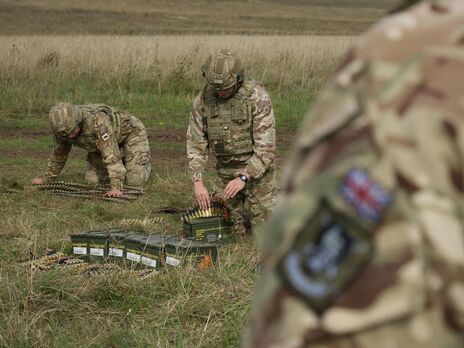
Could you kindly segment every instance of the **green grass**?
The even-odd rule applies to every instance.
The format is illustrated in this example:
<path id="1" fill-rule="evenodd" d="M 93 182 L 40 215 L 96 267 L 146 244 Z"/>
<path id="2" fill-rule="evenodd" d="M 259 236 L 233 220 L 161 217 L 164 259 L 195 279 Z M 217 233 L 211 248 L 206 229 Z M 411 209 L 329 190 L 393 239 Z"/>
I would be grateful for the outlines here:
<path id="1" fill-rule="evenodd" d="M 236 347 L 248 316 L 253 284 L 258 275 L 257 269 L 259 254 L 251 237 L 240 240 L 234 245 L 221 247 L 217 267 L 203 273 L 189 268 L 171 269 L 145 281 L 137 281 L 124 274 L 116 274 L 88 277 L 61 270 L 31 273 L 19 263 L 33 255 L 41 255 L 47 248 L 70 250 L 70 234 L 93 229 L 118 226 L 124 218 L 153 217 L 151 209 L 161 206 L 188 207 L 193 205 L 192 183 L 180 161 L 168 161 L 155 167 L 145 195 L 131 204 L 86 201 L 49 195 L 28 190 L 13 196 L 0 196 L 2 222 L 0 252 L 0 347 L 148 347 Z M 0 186 L 20 185 L 27 186 L 31 178 L 46 170 L 46 154 L 52 145 L 52 140 L 44 131 L 47 127 L 47 111 L 58 101 L 77 103 L 101 102 L 129 111 L 140 118 L 150 130 L 161 130 L 167 127 L 185 131 L 193 99 L 201 87 L 202 80 L 182 80 L 180 76 L 164 81 L 160 89 L 158 81 L 138 75 L 107 79 L 92 75 L 64 76 L 51 72 L 39 71 L 34 75 L 14 75 L 0 77 L 0 128 L 10 136 L 0 139 Z M 302 87 L 298 84 L 281 86 L 275 80 L 266 84 L 272 97 L 278 128 L 296 128 L 320 88 L 317 84 Z M 60 180 L 82 182 L 86 159 L 73 151 L 61 175 Z M 160 153 L 166 149 L 184 157 L 185 143 L 163 140 L 151 144 L 152 150 Z M 166 216 L 165 221 L 165 234 L 178 234 L 182 227 L 178 216 Z M 210 166 L 205 181 L 209 186 L 215 173 Z M 42 130 L 33 136 L 27 136 L 37 128 Z M 12 156 L 13 150 L 18 150 L 18 156 Z"/>
<path id="2" fill-rule="evenodd" d="M 157 82 L 143 77 L 128 79 L 124 83 L 117 79 L 104 80 L 90 76 L 79 76 L 73 79 L 60 77 L 53 74 L 43 73 L 31 78 L 0 79 L 0 128 L 9 129 L 21 128 L 25 129 L 48 128 L 47 114 L 50 108 L 59 101 L 66 101 L 76 104 L 82 104 L 100 102 L 128 111 L 140 118 L 148 128 L 161 128 L 166 127 L 185 128 L 188 122 L 189 115 L 194 97 L 201 90 L 202 80 L 192 81 L 172 80 L 159 91 Z M 298 85 L 291 89 L 280 90 L 270 82 L 268 89 L 271 95 L 275 110 L 277 127 L 293 128 L 297 126 L 316 94 L 317 86 L 310 86 L 302 89 Z"/>
<path id="3" fill-rule="evenodd" d="M 59 346 L 70 347 L 79 345 L 91 347 L 109 346 L 126 347 L 140 346 L 181 347 L 233 347 L 237 345 L 241 329 L 246 322 L 253 282 L 256 278 L 257 252 L 250 240 L 242 240 L 237 244 L 221 248 L 217 268 L 201 273 L 190 268 L 174 269 L 162 273 L 151 280 L 139 282 L 125 275 L 110 275 L 87 277 L 60 270 L 30 273 L 17 263 L 32 254 L 39 255 L 47 248 L 63 249 L 69 245 L 69 233 L 110 226 L 117 226 L 121 219 L 148 216 L 153 207 L 164 205 L 187 206 L 192 202 L 190 182 L 186 175 L 159 170 L 147 186 L 148 193 L 134 203 L 128 205 L 86 201 L 57 197 L 35 192 L 26 192 L 10 197 L 1 197 L 4 218 L 0 251 L 0 279 L 4 280 L 0 289 L 0 346 Z M 78 180 L 83 161 L 72 160 L 63 176 L 64 180 Z M 178 216 L 165 218 L 167 234 L 178 233 L 181 228 Z M 25 183 L 20 174 L 3 170 L 2 174 Z M 22 164 L 23 169 L 35 170 L 40 161 L 31 161 L 26 165 Z"/>
<path id="4" fill-rule="evenodd" d="M 30 139 L 19 138 L 5 139 L 0 139 L 0 148 L 5 150 L 18 149 L 33 149 L 38 150 L 49 149 L 53 148 L 53 141 L 51 136 L 43 136 Z"/>

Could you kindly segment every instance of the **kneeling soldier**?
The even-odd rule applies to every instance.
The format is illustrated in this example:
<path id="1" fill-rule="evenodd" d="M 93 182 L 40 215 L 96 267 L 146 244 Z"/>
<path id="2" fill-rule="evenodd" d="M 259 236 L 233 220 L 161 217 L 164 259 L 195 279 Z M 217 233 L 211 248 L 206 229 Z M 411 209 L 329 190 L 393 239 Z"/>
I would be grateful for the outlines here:
<path id="1" fill-rule="evenodd" d="M 72 146 L 75 145 L 88 151 L 87 158 L 88 168 L 85 177 L 88 182 L 96 184 L 110 183 L 111 189 L 105 195 L 112 197 L 122 197 L 123 182 L 133 186 L 141 186 L 148 181 L 151 170 L 149 144 L 146 129 L 140 120 L 133 116 L 108 106 L 98 104 L 82 105 L 78 106 L 65 103 L 59 103 L 50 110 L 49 117 L 50 126 L 54 136 L 55 148 L 49 159 L 47 172 L 43 177 L 32 179 L 32 184 L 40 184 L 52 181 L 58 176 L 65 164 Z"/>

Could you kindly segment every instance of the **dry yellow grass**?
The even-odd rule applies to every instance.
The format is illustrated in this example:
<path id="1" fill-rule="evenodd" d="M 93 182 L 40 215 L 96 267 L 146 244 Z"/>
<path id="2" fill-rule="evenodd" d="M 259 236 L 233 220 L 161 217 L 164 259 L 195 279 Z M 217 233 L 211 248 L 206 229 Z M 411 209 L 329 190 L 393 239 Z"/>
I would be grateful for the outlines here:
<path id="1" fill-rule="evenodd" d="M 166 78 L 182 75 L 183 79 L 199 80 L 200 68 L 208 54 L 214 50 L 225 47 L 235 51 L 241 58 L 247 70 L 254 78 L 283 86 L 299 83 L 302 87 L 326 78 L 330 70 L 354 39 L 350 37 L 324 36 L 261 36 L 209 35 L 204 36 L 56 36 L 0 37 L 0 71 L 3 76 L 13 77 L 19 73 L 33 76 L 35 72 L 44 68 L 53 70 L 64 76 L 89 73 L 108 78 L 120 77 L 132 74 L 152 76 L 161 82 Z"/>

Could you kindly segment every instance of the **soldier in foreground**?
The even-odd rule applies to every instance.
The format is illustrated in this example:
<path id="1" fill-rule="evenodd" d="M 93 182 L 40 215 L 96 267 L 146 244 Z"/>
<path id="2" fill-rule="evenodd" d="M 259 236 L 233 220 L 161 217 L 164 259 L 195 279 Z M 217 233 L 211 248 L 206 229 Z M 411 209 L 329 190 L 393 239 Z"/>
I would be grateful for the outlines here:
<path id="1" fill-rule="evenodd" d="M 270 97 L 263 86 L 252 80 L 245 79 L 239 59 L 228 50 L 219 50 L 210 56 L 203 68 L 203 74 L 207 84 L 194 101 L 187 133 L 187 152 L 189 163 L 189 172 L 194 183 L 194 191 L 196 199 L 201 208 L 205 209 L 210 206 L 210 195 L 204 183 L 204 173 L 210 149 L 215 154 L 217 161 L 216 169 L 217 173 L 214 193 L 228 199 L 228 205 L 231 209 L 231 218 L 234 224 L 234 232 L 240 235 L 246 234 L 243 219 L 244 204 L 248 208 L 252 230 L 260 223 L 266 219 L 275 201 L 276 190 L 274 168 L 275 146 L 275 119 Z"/>
<path id="2" fill-rule="evenodd" d="M 94 184 L 105 184 L 110 183 L 110 189 L 105 195 L 111 197 L 122 197 L 123 182 L 133 186 L 141 186 L 148 181 L 151 170 L 150 153 L 147 133 L 142 122 L 135 117 L 105 105 L 84 105 L 78 106 L 65 103 L 59 103 L 50 110 L 49 117 L 49 122 L 55 141 L 55 147 L 48 163 L 48 170 L 44 176 L 32 179 L 32 184 L 40 184 L 52 181 L 59 175 L 65 164 L 72 146 L 75 145 L 88 151 L 87 158 L 88 167 L 85 177 L 88 182 Z"/>
<path id="3" fill-rule="evenodd" d="M 298 140 L 283 183 L 282 198 L 266 226 L 267 234 L 262 244 L 264 255 L 263 277 L 256 291 L 250 325 L 244 339 L 243 347 L 434 347 L 464 347 L 464 307 L 464 80 L 458 77 L 464 73 L 464 3 L 460 0 L 424 1 L 383 21 L 371 30 L 348 55 L 308 116 Z"/>

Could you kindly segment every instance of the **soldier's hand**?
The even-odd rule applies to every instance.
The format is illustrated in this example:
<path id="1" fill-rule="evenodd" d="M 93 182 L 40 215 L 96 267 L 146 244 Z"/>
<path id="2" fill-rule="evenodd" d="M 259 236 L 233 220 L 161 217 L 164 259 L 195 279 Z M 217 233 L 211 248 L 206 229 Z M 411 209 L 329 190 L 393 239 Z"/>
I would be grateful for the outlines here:
<path id="1" fill-rule="evenodd" d="M 227 199 L 236 197 L 234 196 L 245 187 L 245 182 L 243 181 L 239 178 L 235 178 L 229 182 L 224 190 L 224 197 Z"/>
<path id="2" fill-rule="evenodd" d="M 201 209 L 206 209 L 210 208 L 211 204 L 210 196 L 208 191 L 203 182 L 204 181 L 196 181 L 194 184 L 194 192 L 197 202 Z"/>
<path id="3" fill-rule="evenodd" d="M 118 189 L 111 189 L 110 191 L 106 192 L 104 196 L 111 197 L 123 197 L 123 192 Z"/>
<path id="4" fill-rule="evenodd" d="M 44 183 L 44 180 L 41 178 L 34 178 L 31 180 L 31 184 L 34 185 L 40 185 Z"/>

